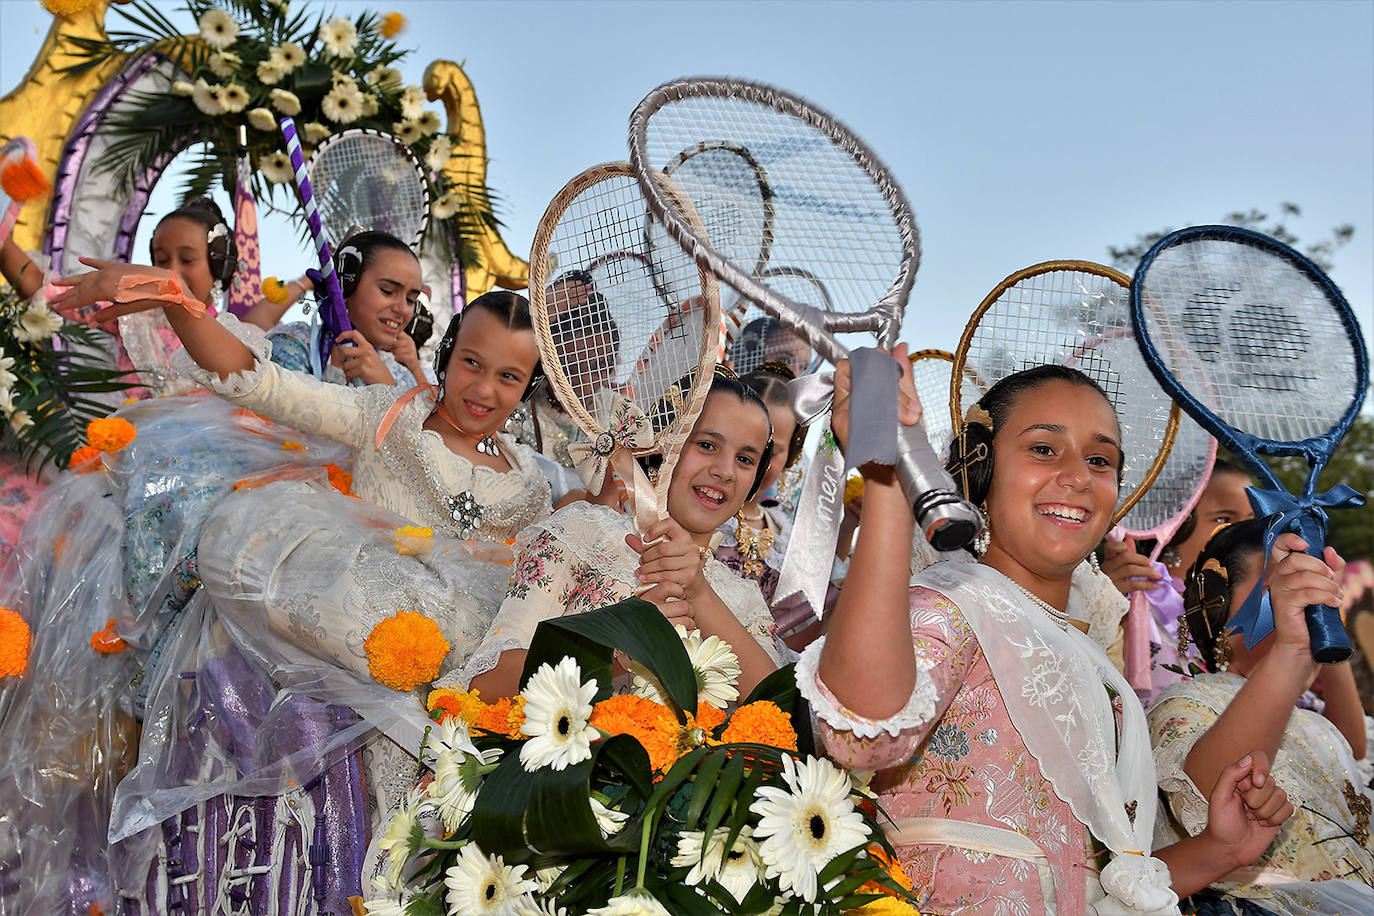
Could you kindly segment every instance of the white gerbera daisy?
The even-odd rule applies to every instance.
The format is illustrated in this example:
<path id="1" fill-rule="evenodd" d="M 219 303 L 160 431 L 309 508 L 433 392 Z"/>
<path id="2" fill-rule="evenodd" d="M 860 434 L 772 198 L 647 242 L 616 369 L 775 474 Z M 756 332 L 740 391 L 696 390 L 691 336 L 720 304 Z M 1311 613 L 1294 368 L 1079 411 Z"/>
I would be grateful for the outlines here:
<path id="1" fill-rule="evenodd" d="M 383 91 L 393 91 L 401 88 L 403 77 L 399 70 L 393 67 L 379 65 L 367 73 L 366 79 L 371 86 Z"/>
<path id="2" fill-rule="evenodd" d="M 418 827 L 418 816 L 424 800 L 424 791 L 416 789 L 398 804 L 387 824 L 384 835 L 378 843 L 378 848 L 386 857 L 385 879 L 389 888 L 401 888 L 405 869 L 410 856 L 412 838 Z"/>
<path id="3" fill-rule="evenodd" d="M 440 129 L 441 123 L 438 113 L 432 110 L 424 110 L 421 114 L 417 121 L 420 130 L 426 136 L 431 136 L 437 133 Z"/>
<path id="4" fill-rule="evenodd" d="M 273 49 L 274 54 L 279 53 L 281 61 L 288 73 L 305 63 L 306 57 L 303 47 L 299 43 L 292 41 L 288 41 Z"/>
<path id="5" fill-rule="evenodd" d="M 282 114 L 294 117 L 300 113 L 301 105 L 299 98 L 292 92 L 281 89 L 273 89 L 269 94 L 269 99 L 273 107 Z M 328 130 L 317 123 L 315 127 L 320 127 L 326 131 L 325 136 L 328 136 Z"/>
<path id="6" fill-rule="evenodd" d="M 427 101 L 424 90 L 419 85 L 408 85 L 400 97 L 400 106 L 403 120 L 416 120 L 422 112 Z"/>
<path id="7" fill-rule="evenodd" d="M 593 709 L 592 701 L 598 688 L 595 679 L 583 685 L 577 663 L 573 658 L 564 657 L 555 668 L 545 663 L 532 676 L 522 692 L 525 699 L 525 719 L 520 732 L 530 737 L 521 748 L 520 759 L 525 770 L 530 772 L 545 767 L 560 770 L 591 757 L 590 743 L 601 734 L 588 721 Z"/>
<path id="8" fill-rule="evenodd" d="M 482 753 L 472 742 L 467 724 L 456 716 L 449 718 L 442 723 L 434 745 L 436 756 L 434 767 L 435 777 L 428 787 L 428 796 L 435 805 L 447 831 L 453 833 L 471 811 L 480 785 L 480 777 L 473 766 L 463 767 L 466 761 L 474 757 L 478 763 L 484 759 Z"/>
<path id="9" fill-rule="evenodd" d="M 557 866 L 549 866 L 535 871 L 534 878 L 538 886 L 538 893 L 546 893 L 554 883 L 562 874 L 564 869 Z"/>
<path id="10" fill-rule="evenodd" d="M 433 218 L 440 220 L 449 219 L 457 213 L 460 201 L 454 193 L 446 193 L 434 201 L 431 207 L 431 214 Z"/>
<path id="11" fill-rule="evenodd" d="M 417 142 L 421 137 L 421 132 L 417 122 L 408 120 L 393 124 L 392 132 L 395 137 L 403 143 L 407 145 L 411 145 Z"/>
<path id="12" fill-rule="evenodd" d="M 0 414 L 7 418 L 11 416 L 14 412 L 13 393 L 11 389 L 6 388 L 0 391 Z"/>
<path id="13" fill-rule="evenodd" d="M 265 85 L 273 86 L 282 80 L 287 72 L 285 66 L 278 61 L 268 60 L 259 63 L 256 68 L 256 74 L 259 81 Z"/>
<path id="14" fill-rule="evenodd" d="M 536 900 L 530 897 L 525 897 L 518 900 L 517 916 L 568 916 L 568 912 L 565 908 L 558 905 L 557 901 L 552 899 Z"/>
<path id="15" fill-rule="evenodd" d="M 326 117 L 339 124 L 344 125 L 354 122 L 363 115 L 363 96 L 356 84 L 351 82 L 337 84 L 323 99 L 322 110 Z"/>
<path id="16" fill-rule="evenodd" d="M 357 43 L 358 38 L 356 28 L 353 22 L 345 18 L 339 17 L 334 17 L 322 23 L 318 33 L 319 40 L 324 44 L 327 54 L 333 57 L 344 58 L 353 56 Z"/>
<path id="17" fill-rule="evenodd" d="M 208 85 L 204 79 L 197 79 L 192 87 L 191 97 L 196 107 L 204 114 L 210 116 L 218 116 L 224 114 L 225 109 L 220 99 L 220 87 Z"/>
<path id="18" fill-rule="evenodd" d="M 260 157 L 258 161 L 258 167 L 266 180 L 275 184 L 284 184 L 292 181 L 294 176 L 294 169 L 288 155 L 279 151 Z"/>
<path id="19" fill-rule="evenodd" d="M 794 892 L 813 903 L 818 893 L 817 874 L 836 856 L 867 842 L 868 828 L 850 798 L 851 783 L 846 773 L 826 760 L 813 758 L 801 762 L 784 755 L 782 777 L 788 788 L 765 786 L 759 788 L 750 810 L 761 819 L 753 832 L 760 841 L 760 855 L 765 865 L 766 877 L 778 877 L 782 890 Z"/>
<path id="20" fill-rule="evenodd" d="M 221 51 L 211 55 L 208 60 L 208 66 L 215 75 L 224 78 L 229 78 L 242 63 L 241 58 L 235 53 L 228 51 Z"/>
<path id="21" fill-rule="evenodd" d="M 629 814 L 606 806 L 593 796 L 589 799 L 591 808 L 599 829 L 604 839 L 608 839 L 618 833 L 629 819 Z"/>
<path id="22" fill-rule="evenodd" d="M 217 8 L 210 8 L 203 13 L 198 22 L 200 35 L 207 45 L 217 51 L 222 51 L 233 45 L 239 31 L 238 23 L 226 12 Z"/>
<path id="23" fill-rule="evenodd" d="M 635 888 L 622 895 L 611 898 L 605 906 L 588 910 L 588 916 L 672 916 L 669 912 L 650 892 L 641 888 Z"/>
<path id="24" fill-rule="evenodd" d="M 447 133 L 436 137 L 432 143 L 429 151 L 426 155 L 426 164 L 433 172 L 440 172 L 446 165 L 452 151 L 452 142 Z"/>
<path id="25" fill-rule="evenodd" d="M 175 80 L 172 84 L 170 90 L 173 95 L 181 97 L 191 97 L 195 91 L 195 87 L 191 82 L 183 80 Z"/>
<path id="26" fill-rule="evenodd" d="M 406 894 L 401 890 L 394 890 L 388 886 L 386 880 L 380 876 L 375 876 L 372 882 L 373 897 L 365 902 L 365 909 L 368 916 L 405 916 L 405 911 L 411 900 L 410 895 Z"/>
<path id="27" fill-rule="evenodd" d="M 10 424 L 14 432 L 18 433 L 33 425 L 33 421 L 28 412 L 22 409 L 16 410 L 10 415 Z"/>
<path id="28" fill-rule="evenodd" d="M 62 327 L 62 318 L 50 310 L 44 302 L 35 301 L 30 304 L 20 316 L 13 332 L 15 338 L 20 341 L 33 342 L 46 341 Z"/>
<path id="29" fill-rule="evenodd" d="M 276 118 L 269 109 L 259 107 L 248 111 L 246 117 L 250 125 L 259 131 L 272 132 L 276 130 L 277 126 Z"/>
<path id="30" fill-rule="evenodd" d="M 699 701 L 721 709 L 740 696 L 736 683 L 741 673 L 738 660 L 730 645 L 713 635 L 703 639 L 699 630 L 688 631 L 681 625 L 674 625 L 679 637 L 683 642 L 696 678 Z M 633 690 L 636 695 L 660 702 L 666 701 L 660 694 L 658 682 L 642 666 L 632 665 L 634 673 Z"/>
<path id="31" fill-rule="evenodd" d="M 219 87 L 218 98 L 227 113 L 238 113 L 246 107 L 250 100 L 250 96 L 242 86 L 236 83 L 229 83 Z"/>
<path id="32" fill-rule="evenodd" d="M 303 127 L 306 143 L 317 145 L 332 134 L 332 130 L 328 127 L 318 122 L 307 122 Z"/>
<path id="33" fill-rule="evenodd" d="M 373 117 L 379 112 L 380 104 L 376 96 L 368 92 L 362 92 L 362 108 L 363 116 L 368 117 Z"/>
<path id="34" fill-rule="evenodd" d="M 0 391 L 8 391 L 17 380 L 17 376 L 10 371 L 15 365 L 15 361 L 14 357 L 3 355 L 3 351 L 0 351 Z"/>
<path id="35" fill-rule="evenodd" d="M 506 866 L 500 856 L 488 858 L 474 843 L 469 843 L 462 848 L 453 865 L 445 871 L 446 899 L 450 913 L 466 916 L 518 916 L 521 898 L 526 899 L 537 888 L 536 882 L 526 876 L 526 867 L 522 865 Z"/>
<path id="36" fill-rule="evenodd" d="M 707 880 L 717 881 L 740 903 L 762 876 L 762 863 L 758 845 L 752 838 L 751 828 L 745 825 L 727 854 L 725 844 L 730 832 L 729 827 L 717 827 L 703 852 L 703 831 L 683 831 L 679 838 L 677 854 L 670 860 L 673 866 L 691 866 L 685 880 L 688 885 L 696 886 Z"/>

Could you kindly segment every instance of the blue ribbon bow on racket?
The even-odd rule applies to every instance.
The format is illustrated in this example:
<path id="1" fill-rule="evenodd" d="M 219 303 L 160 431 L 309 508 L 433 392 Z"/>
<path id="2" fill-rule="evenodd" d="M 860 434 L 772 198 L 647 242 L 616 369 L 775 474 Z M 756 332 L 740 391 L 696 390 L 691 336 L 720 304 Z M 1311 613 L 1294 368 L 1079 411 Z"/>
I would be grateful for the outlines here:
<path id="1" fill-rule="evenodd" d="M 1269 518 L 1263 541 L 1265 566 L 1259 582 L 1228 623 L 1228 627 L 1239 628 L 1245 636 L 1247 648 L 1251 648 L 1275 630 L 1274 618 L 1268 590 L 1265 585 L 1269 559 L 1274 543 L 1280 534 L 1291 531 L 1298 534 L 1309 545 L 1308 553 L 1320 557 L 1325 545 L 1328 522 L 1327 510 L 1359 508 L 1365 504 L 1365 497 L 1347 484 L 1339 484 L 1324 493 L 1296 497 L 1284 490 L 1269 490 L 1254 486 L 1247 487 L 1247 494 L 1257 517 Z M 1318 632 L 1312 632 L 1313 645 L 1330 644 L 1335 634 L 1326 633 L 1330 620 L 1323 620 L 1320 615 L 1308 614 L 1309 631 L 1314 627 L 1327 637 L 1328 642 L 1319 642 Z M 1339 615 L 1334 615 L 1335 624 L 1340 622 Z"/>

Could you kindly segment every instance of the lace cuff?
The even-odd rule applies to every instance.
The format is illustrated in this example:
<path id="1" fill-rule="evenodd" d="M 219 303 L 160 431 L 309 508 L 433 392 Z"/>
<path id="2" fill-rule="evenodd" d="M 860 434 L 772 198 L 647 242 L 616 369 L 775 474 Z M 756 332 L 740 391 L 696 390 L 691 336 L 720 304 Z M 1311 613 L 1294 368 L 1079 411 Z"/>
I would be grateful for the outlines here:
<path id="1" fill-rule="evenodd" d="M 233 399 L 252 393 L 262 384 L 264 377 L 264 368 L 271 360 L 272 346 L 263 331 L 255 326 L 241 322 L 231 314 L 226 312 L 217 317 L 221 325 L 245 345 L 253 356 L 254 366 L 250 369 L 234 373 L 222 380 L 218 372 L 207 371 L 194 362 L 184 349 L 175 350 L 170 357 L 171 365 L 175 372 L 186 376 L 213 393 Z"/>
<path id="2" fill-rule="evenodd" d="M 892 716 L 878 720 L 866 718 L 844 707 L 818 677 L 818 663 L 826 638 L 822 636 L 805 649 L 796 663 L 796 679 L 799 692 L 810 704 L 816 716 L 834 730 L 848 732 L 861 739 L 875 738 L 885 734 L 895 738 L 903 733 L 919 729 L 929 722 L 936 710 L 938 697 L 936 687 L 923 662 L 917 659 L 916 681 L 906 706 Z"/>

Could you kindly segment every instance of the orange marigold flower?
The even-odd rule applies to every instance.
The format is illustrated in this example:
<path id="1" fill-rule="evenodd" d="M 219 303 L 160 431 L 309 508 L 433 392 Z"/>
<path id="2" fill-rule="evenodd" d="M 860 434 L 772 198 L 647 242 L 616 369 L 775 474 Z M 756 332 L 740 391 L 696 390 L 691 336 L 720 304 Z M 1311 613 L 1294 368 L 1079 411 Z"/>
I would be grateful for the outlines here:
<path id="1" fill-rule="evenodd" d="M 0 607 L 0 677 L 20 676 L 26 668 L 32 642 L 32 634 L 28 624 L 18 613 L 7 607 Z"/>
<path id="2" fill-rule="evenodd" d="M 481 713 L 488 706 L 480 698 L 478 690 L 462 691 L 445 688 L 439 688 L 430 692 L 426 701 L 426 706 L 431 716 L 441 722 L 455 715 L 471 727 L 476 723 Z"/>
<path id="3" fill-rule="evenodd" d="M 110 618 L 103 629 L 93 633 L 90 639 L 91 648 L 96 652 L 103 655 L 111 655 L 124 651 L 129 645 L 116 633 L 115 618 Z"/>
<path id="4" fill-rule="evenodd" d="M 760 701 L 740 707 L 733 715 L 721 736 L 722 743 L 748 743 L 761 744 L 793 751 L 797 751 L 797 736 L 789 717 L 772 701 Z"/>
<path id="5" fill-rule="evenodd" d="M 261 289 L 263 296 L 269 301 L 277 305 L 286 305 L 289 299 L 288 286 L 276 277 L 267 277 L 262 280 Z"/>
<path id="6" fill-rule="evenodd" d="M 855 909 L 847 911 L 848 916 L 919 916 L 919 911 L 913 906 L 893 896 L 886 896 Z M 862 889 L 857 893 L 871 893 Z"/>
<path id="7" fill-rule="evenodd" d="M 726 721 L 726 712 L 705 702 L 699 704 L 694 719 L 696 726 L 708 732 L 712 732 Z"/>
<path id="8" fill-rule="evenodd" d="M 612 696 L 595 705 L 589 721 L 591 725 L 611 735 L 627 734 L 635 738 L 647 752 L 654 770 L 665 771 L 675 762 L 679 754 L 679 734 L 681 727 L 675 715 L 664 705 L 635 694 Z"/>
<path id="9" fill-rule="evenodd" d="M 395 37 L 403 31 L 407 23 L 406 17 L 398 11 L 389 11 L 382 16 L 379 23 L 379 30 L 383 37 L 390 39 Z"/>
<path id="10" fill-rule="evenodd" d="M 899 861 L 888 855 L 881 846 L 874 844 L 867 847 L 865 851 L 868 857 L 880 863 L 892 881 L 905 890 L 910 891 L 913 884 L 902 868 Z M 861 894 L 868 894 L 879 893 L 896 897 L 894 890 L 875 881 L 868 881 L 855 892 Z M 857 912 L 867 913 L 872 912 L 861 907 Z"/>
<path id="11" fill-rule="evenodd" d="M 69 458 L 69 469 L 76 473 L 90 473 L 100 470 L 102 466 L 100 459 L 102 452 L 93 446 L 87 445 L 74 450 Z"/>
<path id="12" fill-rule="evenodd" d="M 107 417 L 90 421 L 87 428 L 87 440 L 90 445 L 103 452 L 113 452 L 123 448 L 137 436 L 137 430 L 132 424 L 120 417 Z"/>
<path id="13" fill-rule="evenodd" d="M 371 676 L 380 683 L 398 691 L 411 691 L 418 685 L 432 680 L 438 675 L 440 666 L 451 647 L 434 621 L 419 613 L 400 611 L 377 623 L 363 642 Z"/>
<path id="14" fill-rule="evenodd" d="M 351 496 L 352 474 L 331 463 L 325 466 L 330 484 L 343 494 Z"/>
<path id="15" fill-rule="evenodd" d="M 496 734 L 501 734 L 513 739 L 522 738 L 521 727 L 525 722 L 524 706 L 526 700 L 522 697 L 511 698 L 507 697 L 485 706 L 478 715 L 473 725 L 474 729 Z"/>

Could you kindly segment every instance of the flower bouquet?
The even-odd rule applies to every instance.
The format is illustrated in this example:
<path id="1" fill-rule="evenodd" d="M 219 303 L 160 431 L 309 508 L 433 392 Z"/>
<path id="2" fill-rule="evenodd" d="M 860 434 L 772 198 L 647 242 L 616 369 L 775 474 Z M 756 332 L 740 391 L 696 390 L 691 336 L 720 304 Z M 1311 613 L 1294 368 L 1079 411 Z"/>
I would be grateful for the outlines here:
<path id="1" fill-rule="evenodd" d="M 533 637 L 518 696 L 487 704 L 474 692 L 432 690 L 426 704 L 437 724 L 427 733 L 420 759 L 433 770 L 394 811 L 377 848 L 382 853 L 368 914 L 513 914 L 768 914 L 915 913 L 904 877 L 894 866 L 871 799 L 842 769 L 799 750 L 809 744 L 809 724 L 788 666 L 767 679 L 730 715 L 722 708 L 731 697 L 739 667 L 727 644 L 673 628 L 652 604 L 634 598 L 607 608 L 544 622 Z M 614 658 L 635 675 L 633 693 L 611 694 Z"/>

